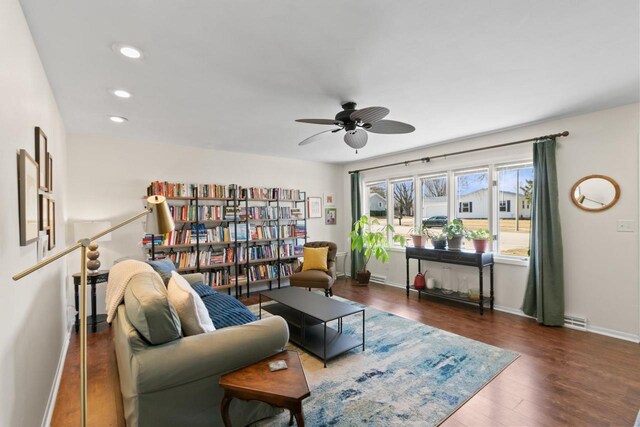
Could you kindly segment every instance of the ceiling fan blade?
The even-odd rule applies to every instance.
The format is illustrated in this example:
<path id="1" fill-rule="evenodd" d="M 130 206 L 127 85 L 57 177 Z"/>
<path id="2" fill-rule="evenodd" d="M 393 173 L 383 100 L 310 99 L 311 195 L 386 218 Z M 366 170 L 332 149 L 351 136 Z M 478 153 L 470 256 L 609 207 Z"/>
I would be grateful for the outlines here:
<path id="1" fill-rule="evenodd" d="M 372 124 L 371 128 L 366 128 L 369 132 L 381 134 L 401 134 L 410 133 L 415 131 L 415 127 L 409 124 L 397 121 L 389 120 L 381 120 Z"/>
<path id="2" fill-rule="evenodd" d="M 384 107 L 368 107 L 352 112 L 349 118 L 354 121 L 361 121 L 364 123 L 370 123 L 372 124 L 384 118 L 389 114 L 390 110 Z"/>
<path id="3" fill-rule="evenodd" d="M 368 137 L 367 132 L 361 129 L 356 130 L 347 132 L 344 137 L 344 142 L 352 148 L 357 149 L 363 148 L 367 143 Z"/>
<path id="4" fill-rule="evenodd" d="M 329 125 L 338 125 L 343 123 L 334 119 L 296 119 L 295 121 L 297 122 L 314 124 Z"/>
<path id="5" fill-rule="evenodd" d="M 298 145 L 301 146 L 306 145 L 308 144 L 316 141 L 321 139 L 324 134 L 330 133 L 328 132 L 334 133 L 341 130 L 340 128 L 336 129 L 332 129 L 321 132 L 313 135 L 300 142 Z"/>

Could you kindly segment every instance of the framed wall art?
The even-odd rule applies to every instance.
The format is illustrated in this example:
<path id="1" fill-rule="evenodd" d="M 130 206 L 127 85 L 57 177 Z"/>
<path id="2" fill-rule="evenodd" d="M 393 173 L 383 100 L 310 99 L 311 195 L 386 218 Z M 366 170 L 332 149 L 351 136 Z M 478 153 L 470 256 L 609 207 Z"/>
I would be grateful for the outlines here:
<path id="1" fill-rule="evenodd" d="M 24 150 L 20 150 L 18 163 L 19 201 L 20 246 L 25 246 L 37 240 L 39 228 L 38 199 L 38 165 L 30 155 Z"/>
<path id="2" fill-rule="evenodd" d="M 307 197 L 307 208 L 308 218 L 322 218 L 322 197 Z"/>
<path id="3" fill-rule="evenodd" d="M 334 206 L 335 204 L 335 197 L 334 193 L 325 193 L 324 196 L 324 205 L 327 206 Z"/>
<path id="4" fill-rule="evenodd" d="M 49 227 L 47 231 L 48 233 L 48 250 L 54 249 L 56 241 L 55 212 L 55 202 L 52 198 L 48 198 L 48 215 Z"/>
<path id="5" fill-rule="evenodd" d="M 52 157 L 49 152 L 47 152 L 46 157 L 46 186 L 49 192 L 53 192 L 53 162 Z"/>
<path id="6" fill-rule="evenodd" d="M 328 225 L 336 225 L 337 212 L 337 208 L 325 208 L 325 224 Z"/>
<path id="7" fill-rule="evenodd" d="M 35 127 L 35 141 L 36 157 L 36 161 L 39 167 L 38 184 L 38 188 L 44 191 L 48 191 L 48 187 L 46 186 L 47 180 L 47 138 L 45 134 L 40 127 Z"/>
<path id="8" fill-rule="evenodd" d="M 48 196 L 41 194 L 39 196 L 39 213 L 40 211 L 39 219 L 40 217 L 39 224 L 39 231 L 47 231 L 49 228 L 49 221 L 48 212 L 49 214 L 48 205 Z"/>

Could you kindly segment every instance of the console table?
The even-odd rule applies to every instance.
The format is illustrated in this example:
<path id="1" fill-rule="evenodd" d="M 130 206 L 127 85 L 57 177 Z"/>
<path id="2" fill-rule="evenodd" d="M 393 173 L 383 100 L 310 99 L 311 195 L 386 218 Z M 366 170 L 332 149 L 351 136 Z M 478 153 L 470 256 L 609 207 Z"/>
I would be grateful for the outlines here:
<path id="1" fill-rule="evenodd" d="M 96 272 L 87 274 L 87 283 L 91 289 L 91 305 L 92 313 L 89 317 L 91 318 L 90 324 L 93 332 L 96 332 L 97 328 L 97 324 L 106 320 L 107 315 L 102 314 L 97 316 L 96 291 L 97 284 L 107 282 L 109 274 L 109 270 L 101 270 Z M 75 331 L 78 332 L 80 322 L 79 321 L 79 289 L 81 281 L 81 273 L 73 274 L 74 286 L 74 296 L 76 312 L 75 321 Z"/>
<path id="2" fill-rule="evenodd" d="M 448 294 L 439 289 L 417 289 L 421 299 L 421 293 L 440 298 L 458 301 L 466 303 L 477 304 L 481 315 L 483 314 L 485 304 L 488 303 L 492 311 L 494 306 L 494 285 L 493 276 L 494 262 L 492 253 L 480 253 L 472 251 L 458 250 L 447 250 L 424 248 L 420 248 L 406 247 L 406 286 L 407 298 L 411 289 L 410 282 L 409 264 L 410 259 L 414 259 L 418 260 L 418 271 L 421 272 L 421 262 L 426 261 L 476 267 L 479 273 L 479 300 L 476 301 L 471 299 L 466 295 L 459 292 L 455 292 Z M 485 297 L 483 293 L 483 271 L 485 267 L 490 267 L 490 293 L 489 297 Z"/>

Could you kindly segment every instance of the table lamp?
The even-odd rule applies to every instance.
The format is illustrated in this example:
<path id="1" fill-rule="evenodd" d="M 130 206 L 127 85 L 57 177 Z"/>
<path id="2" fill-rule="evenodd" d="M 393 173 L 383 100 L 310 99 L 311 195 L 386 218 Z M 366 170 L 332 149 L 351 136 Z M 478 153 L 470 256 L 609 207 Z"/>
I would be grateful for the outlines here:
<path id="1" fill-rule="evenodd" d="M 157 234 L 163 234 L 173 231 L 175 227 L 165 197 L 154 195 L 147 198 L 147 206 L 143 211 L 116 225 L 96 233 L 91 237 L 79 239 L 77 243 L 21 272 L 12 277 L 16 281 L 75 251 L 80 248 L 81 258 L 80 319 L 80 366 L 81 410 L 81 425 L 86 427 L 87 415 L 87 353 L 86 349 L 87 343 L 86 291 L 87 287 L 87 249 L 91 242 L 109 234 L 113 231 L 146 216 L 151 213 L 153 221 L 157 228 Z"/>

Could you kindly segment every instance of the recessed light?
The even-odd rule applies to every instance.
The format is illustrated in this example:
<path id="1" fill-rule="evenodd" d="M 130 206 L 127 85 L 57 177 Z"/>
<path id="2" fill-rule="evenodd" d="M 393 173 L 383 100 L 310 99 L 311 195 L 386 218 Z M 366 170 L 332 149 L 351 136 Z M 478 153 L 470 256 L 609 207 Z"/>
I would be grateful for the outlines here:
<path id="1" fill-rule="evenodd" d="M 109 116 L 110 120 L 116 123 L 123 123 L 127 121 L 128 121 L 128 119 L 124 117 L 118 116 Z"/>
<path id="2" fill-rule="evenodd" d="M 140 59 L 142 56 L 142 51 L 135 47 L 129 45 L 121 44 L 113 44 L 113 49 L 118 52 L 122 55 L 128 58 L 133 59 Z"/>
<path id="3" fill-rule="evenodd" d="M 120 98 L 129 98 L 133 95 L 131 93 L 125 90 L 121 89 L 116 89 L 112 91 L 113 95 Z"/>

